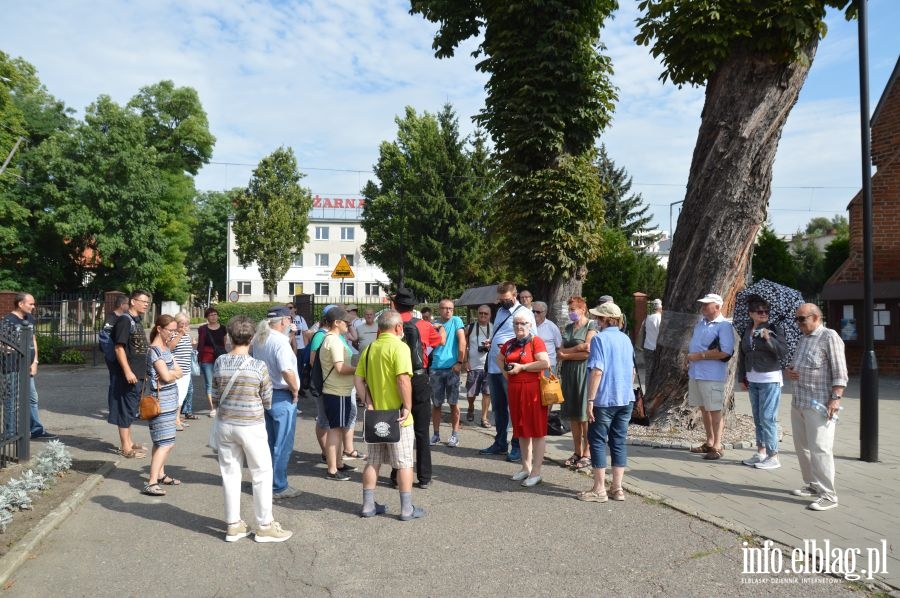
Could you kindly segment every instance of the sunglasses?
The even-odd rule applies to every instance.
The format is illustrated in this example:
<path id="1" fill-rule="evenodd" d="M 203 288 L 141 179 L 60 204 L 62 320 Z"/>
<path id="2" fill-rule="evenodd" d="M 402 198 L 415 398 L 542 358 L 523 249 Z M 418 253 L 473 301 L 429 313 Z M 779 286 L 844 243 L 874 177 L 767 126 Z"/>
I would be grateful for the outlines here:
<path id="1" fill-rule="evenodd" d="M 809 315 L 805 316 L 797 316 L 793 319 L 798 323 L 803 323 L 805 322 L 807 318 L 811 318 L 812 316 L 813 315 Z"/>
<path id="2" fill-rule="evenodd" d="M 534 314 L 542 314 L 546 312 L 539 310 L 532 310 Z"/>

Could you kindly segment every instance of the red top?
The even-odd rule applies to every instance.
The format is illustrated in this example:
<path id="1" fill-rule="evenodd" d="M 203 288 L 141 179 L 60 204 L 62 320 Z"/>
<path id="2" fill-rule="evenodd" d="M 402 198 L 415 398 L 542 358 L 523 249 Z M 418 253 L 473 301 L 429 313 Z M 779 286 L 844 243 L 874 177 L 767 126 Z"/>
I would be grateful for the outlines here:
<path id="1" fill-rule="evenodd" d="M 441 345 L 442 339 L 440 333 L 429 323 L 420 318 L 415 324 L 418 329 L 423 349 L 427 347 L 437 347 Z M 409 322 L 412 318 L 412 312 L 400 312 L 402 322 Z M 429 361 L 429 356 L 426 351 L 423 360 L 424 367 L 428 369 Z"/>
<path id="2" fill-rule="evenodd" d="M 215 353 L 213 345 L 213 341 L 220 350 L 224 350 L 226 341 L 227 331 L 224 325 L 220 325 L 216 330 L 209 329 L 207 323 L 198 327 L 198 343 L 197 347 L 198 353 L 198 359 L 200 363 L 214 363 L 215 359 Z"/>
<path id="3" fill-rule="evenodd" d="M 506 363 L 517 363 L 523 365 L 537 361 L 534 355 L 547 351 L 545 343 L 541 337 L 533 335 L 532 340 L 522 347 L 512 347 L 516 340 L 515 338 L 508 340 L 501 348 L 501 354 L 506 355 Z M 529 381 L 539 379 L 543 371 L 524 371 L 510 377 L 510 381 Z"/>

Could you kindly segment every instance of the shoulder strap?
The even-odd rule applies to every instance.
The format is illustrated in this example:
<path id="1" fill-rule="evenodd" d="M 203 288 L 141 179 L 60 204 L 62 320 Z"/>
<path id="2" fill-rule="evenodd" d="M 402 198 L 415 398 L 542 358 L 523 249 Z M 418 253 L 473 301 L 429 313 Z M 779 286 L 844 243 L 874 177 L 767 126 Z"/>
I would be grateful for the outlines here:
<path id="1" fill-rule="evenodd" d="M 225 388 L 219 398 L 219 404 L 226 398 L 232 387 L 235 382 L 238 375 L 244 367 L 250 360 L 249 355 L 247 360 L 245 359 L 231 377 Z"/>
<path id="2" fill-rule="evenodd" d="M 523 307 L 521 304 L 517 306 L 510 313 L 500 324 L 495 326 L 495 329 L 500 329 L 516 312 L 519 308 Z"/>

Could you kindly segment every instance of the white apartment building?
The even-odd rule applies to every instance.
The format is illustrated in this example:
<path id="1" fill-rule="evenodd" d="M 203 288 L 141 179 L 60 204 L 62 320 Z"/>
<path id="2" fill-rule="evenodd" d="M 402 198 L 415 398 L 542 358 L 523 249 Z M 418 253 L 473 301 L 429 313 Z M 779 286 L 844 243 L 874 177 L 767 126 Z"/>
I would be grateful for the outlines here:
<path id="1" fill-rule="evenodd" d="M 361 224 L 362 199 L 339 199 L 321 198 L 316 194 L 310 214 L 308 230 L 308 241 L 299 255 L 295 255 L 292 265 L 275 289 L 275 301 L 290 301 L 295 294 L 315 294 L 317 302 L 327 298 L 348 302 L 352 301 L 370 303 L 387 300 L 379 285 L 388 283 L 388 276 L 377 265 L 366 263 L 360 250 L 367 236 Z M 250 301 L 268 301 L 268 294 L 264 288 L 263 281 L 255 264 L 245 268 L 239 264 L 235 248 L 236 244 L 231 223 L 229 220 L 227 254 L 227 295 L 229 300 Z M 355 276 L 342 279 L 331 277 L 343 256 Z"/>

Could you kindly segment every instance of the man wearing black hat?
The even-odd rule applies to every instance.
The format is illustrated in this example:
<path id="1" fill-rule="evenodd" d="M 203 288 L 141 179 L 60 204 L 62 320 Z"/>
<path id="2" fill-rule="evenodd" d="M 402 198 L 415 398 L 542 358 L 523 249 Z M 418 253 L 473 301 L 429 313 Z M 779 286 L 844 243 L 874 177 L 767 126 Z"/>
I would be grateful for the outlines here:
<path id="1" fill-rule="evenodd" d="M 412 412 L 415 441 L 417 485 L 420 489 L 426 489 L 431 485 L 432 469 L 429 439 L 429 422 L 431 418 L 431 391 L 428 373 L 428 360 L 427 347 L 437 347 L 446 343 L 446 332 L 440 324 L 433 325 L 412 316 L 412 310 L 417 302 L 411 290 L 401 286 L 392 299 L 394 309 L 399 313 L 406 331 L 410 322 L 413 322 L 418 333 L 419 343 L 414 350 L 421 355 L 413 355 L 412 400 Z M 411 338 L 404 338 L 407 344 L 412 344 Z M 395 479 L 396 472 L 392 471 L 391 478 Z"/>
<path id="2" fill-rule="evenodd" d="M 257 333 L 253 340 L 253 357 L 262 360 L 267 366 L 272 383 L 273 391 L 271 408 L 264 413 L 273 467 L 273 499 L 284 499 L 298 496 L 300 492 L 288 484 L 287 467 L 294 446 L 296 423 L 296 413 L 299 391 L 299 377 L 297 373 L 297 359 L 289 340 L 289 333 L 292 322 L 291 310 L 281 305 L 270 310 L 257 329 Z"/>

